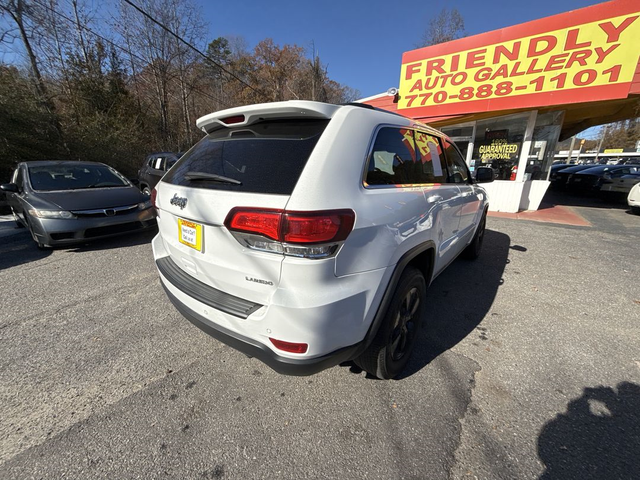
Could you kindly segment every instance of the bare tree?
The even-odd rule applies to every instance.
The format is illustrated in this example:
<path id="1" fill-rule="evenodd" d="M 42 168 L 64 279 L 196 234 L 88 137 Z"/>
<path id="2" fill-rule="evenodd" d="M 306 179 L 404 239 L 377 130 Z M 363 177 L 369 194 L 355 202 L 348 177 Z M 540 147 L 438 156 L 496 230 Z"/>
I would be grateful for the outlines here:
<path id="1" fill-rule="evenodd" d="M 128 61 L 139 80 L 149 79 L 153 86 L 154 94 L 152 99 L 157 106 L 160 120 L 160 130 L 165 148 L 177 148 L 184 144 L 191 144 L 193 140 L 193 103 L 189 100 L 195 86 L 191 80 L 193 67 L 197 59 L 197 54 L 180 39 L 198 47 L 206 36 L 207 28 L 198 9 L 191 0 L 142 0 L 138 2 L 139 6 L 159 23 L 153 21 L 123 2 L 120 3 L 119 14 L 115 25 L 130 53 Z M 173 128 L 176 109 L 179 113 L 181 127 L 177 130 Z"/>
<path id="2" fill-rule="evenodd" d="M 0 3 L 0 11 L 11 19 L 18 30 L 20 39 L 25 49 L 29 63 L 30 72 L 32 76 L 34 86 L 42 105 L 46 107 L 51 114 L 55 109 L 49 97 L 47 88 L 40 70 L 39 61 L 32 43 L 31 30 L 29 23 L 34 18 L 36 18 L 36 11 L 35 6 L 24 0 L 2 0 Z"/>
<path id="3" fill-rule="evenodd" d="M 51 97 L 45 81 L 40 69 L 40 63 L 32 42 L 34 35 L 39 35 L 44 23 L 42 12 L 37 4 L 24 0 L 0 0 L 0 15 L 9 17 L 19 32 L 18 36 L 22 43 L 27 55 L 31 80 L 34 87 L 39 105 L 47 112 L 51 124 L 64 151 L 68 152 L 68 148 L 64 140 L 63 130 L 57 115 L 56 107 Z"/>
<path id="4" fill-rule="evenodd" d="M 417 45 L 419 48 L 447 42 L 466 36 L 463 18 L 456 8 L 449 9 L 443 8 L 438 15 L 430 19 L 428 26 L 422 36 L 421 42 Z"/>

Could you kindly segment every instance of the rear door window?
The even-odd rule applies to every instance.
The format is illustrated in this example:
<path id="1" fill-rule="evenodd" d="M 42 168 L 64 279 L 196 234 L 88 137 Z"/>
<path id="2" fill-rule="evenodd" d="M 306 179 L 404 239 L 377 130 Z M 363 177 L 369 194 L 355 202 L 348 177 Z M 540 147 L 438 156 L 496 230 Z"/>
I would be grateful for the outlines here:
<path id="1" fill-rule="evenodd" d="M 441 145 L 439 139 L 435 136 L 423 132 L 415 131 L 416 144 L 422 166 L 422 172 L 421 183 L 446 183 L 446 167 Z"/>
<path id="2" fill-rule="evenodd" d="M 248 126 L 218 129 L 209 134 L 199 142 L 176 163 L 163 178 L 162 182 L 198 188 L 270 194 L 291 194 L 312 152 L 329 120 L 279 120 L 261 122 Z M 226 177 L 239 182 L 241 184 L 228 183 L 202 177 L 197 179 L 195 173 L 210 174 Z"/>
<path id="3" fill-rule="evenodd" d="M 464 184 L 469 183 L 469 171 L 465 161 L 464 161 L 456 147 L 448 141 L 445 141 L 446 149 L 447 165 L 449 173 L 449 183 L 459 183 Z"/>
<path id="4" fill-rule="evenodd" d="M 367 167 L 366 184 L 370 186 L 387 185 L 415 185 L 440 183 L 445 180 L 445 168 L 442 158 L 442 149 L 437 138 L 422 132 L 415 132 L 411 129 L 401 128 L 383 127 L 377 134 Z"/>

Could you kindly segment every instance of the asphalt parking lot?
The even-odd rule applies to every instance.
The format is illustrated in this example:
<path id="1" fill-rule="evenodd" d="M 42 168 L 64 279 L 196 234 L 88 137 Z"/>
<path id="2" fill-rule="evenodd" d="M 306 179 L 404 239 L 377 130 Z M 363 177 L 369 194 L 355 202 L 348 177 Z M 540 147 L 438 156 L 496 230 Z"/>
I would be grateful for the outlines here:
<path id="1" fill-rule="evenodd" d="M 0 478 L 164 478 L 243 479 L 263 478 L 480 479 L 640 478 L 640 263 L 637 256 L 640 220 L 618 205 L 575 203 L 575 210 L 591 223 L 592 227 L 576 227 L 490 217 L 483 255 L 477 262 L 457 260 L 430 286 L 427 325 L 403 378 L 391 382 L 372 379 L 347 364 L 310 377 L 285 377 L 206 336 L 178 314 L 163 294 L 152 260 L 149 233 L 75 248 L 40 252 L 22 229 L 0 237 L 0 287 L 3 313 L 0 319 Z"/>

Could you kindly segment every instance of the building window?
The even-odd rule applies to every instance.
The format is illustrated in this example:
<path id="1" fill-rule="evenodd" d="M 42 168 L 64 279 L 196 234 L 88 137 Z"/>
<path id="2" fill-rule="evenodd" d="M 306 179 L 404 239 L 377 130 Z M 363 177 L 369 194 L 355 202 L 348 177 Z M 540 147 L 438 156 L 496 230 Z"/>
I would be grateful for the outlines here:
<path id="1" fill-rule="evenodd" d="M 534 129 L 531 145 L 527 160 L 524 180 L 547 180 L 550 167 L 553 161 L 556 146 L 561 130 L 564 115 L 564 111 L 553 111 L 542 114 L 538 114 Z"/>
<path id="2" fill-rule="evenodd" d="M 529 113 L 524 113 L 493 118 L 477 122 L 473 153 L 470 167 L 488 166 L 493 168 L 496 180 L 515 180 L 523 142 L 529 116 Z"/>
<path id="3" fill-rule="evenodd" d="M 474 121 L 469 124 L 462 124 L 451 126 L 441 128 L 441 131 L 447 135 L 451 140 L 460 150 L 466 162 L 469 146 L 473 145 Z"/>

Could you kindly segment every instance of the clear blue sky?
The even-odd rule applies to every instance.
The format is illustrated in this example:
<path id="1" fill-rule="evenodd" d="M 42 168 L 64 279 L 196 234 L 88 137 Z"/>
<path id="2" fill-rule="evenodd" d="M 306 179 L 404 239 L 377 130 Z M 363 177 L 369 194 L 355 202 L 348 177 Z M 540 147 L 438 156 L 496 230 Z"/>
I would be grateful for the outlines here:
<path id="1" fill-rule="evenodd" d="M 373 0 L 330 0 L 310 2 L 297 0 L 249 0 L 230 2 L 199 0 L 213 37 L 231 35 L 244 37 L 250 50 L 264 38 L 272 38 L 278 45 L 293 44 L 310 49 L 314 42 L 322 62 L 327 65 L 330 78 L 359 90 L 363 97 L 374 95 L 398 85 L 402 53 L 415 48 L 431 18 L 443 8 L 457 8 L 463 17 L 468 35 L 473 35 L 603 2 L 591 0 L 487 0 L 439 1 L 405 2 Z"/>

